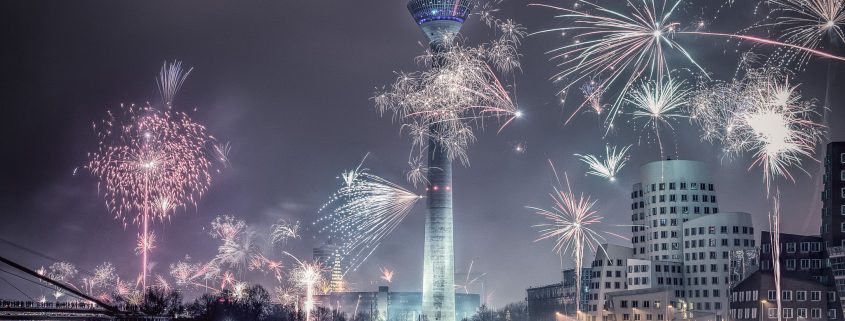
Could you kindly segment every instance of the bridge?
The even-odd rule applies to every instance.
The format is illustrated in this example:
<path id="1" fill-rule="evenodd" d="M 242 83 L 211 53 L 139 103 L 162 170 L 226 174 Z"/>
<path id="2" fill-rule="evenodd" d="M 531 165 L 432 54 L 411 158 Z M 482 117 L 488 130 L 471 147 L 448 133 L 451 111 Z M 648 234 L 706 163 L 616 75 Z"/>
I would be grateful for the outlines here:
<path id="1" fill-rule="evenodd" d="M 27 300 L 18 301 L 12 300 L 0 300 L 0 320 L 110 320 L 133 321 L 167 321 L 171 318 L 163 317 L 147 316 L 139 311 L 126 311 L 81 292 L 75 288 L 50 278 L 0 255 L 0 281 L 4 281 L 7 285 L 28 297 L 24 292 L 2 275 L 8 275 L 32 284 L 52 290 L 60 291 L 75 299 L 67 302 L 54 302 Z M 31 253 L 46 257 L 34 251 L 0 238 L 0 241 Z"/>

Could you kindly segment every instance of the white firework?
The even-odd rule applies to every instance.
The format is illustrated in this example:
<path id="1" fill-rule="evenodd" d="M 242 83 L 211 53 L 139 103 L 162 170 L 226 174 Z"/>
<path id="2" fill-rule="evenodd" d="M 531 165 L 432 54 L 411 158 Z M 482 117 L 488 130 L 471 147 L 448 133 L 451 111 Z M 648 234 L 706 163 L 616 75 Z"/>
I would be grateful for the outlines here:
<path id="1" fill-rule="evenodd" d="M 585 155 L 575 154 L 581 161 L 588 165 L 590 169 L 587 174 L 604 178 L 612 182 L 615 181 L 620 170 L 624 167 L 628 160 L 627 152 L 631 146 L 630 145 L 622 148 L 617 151 L 617 147 L 612 147 L 608 145 L 604 147 L 606 152 L 604 157 L 591 155 Z"/>

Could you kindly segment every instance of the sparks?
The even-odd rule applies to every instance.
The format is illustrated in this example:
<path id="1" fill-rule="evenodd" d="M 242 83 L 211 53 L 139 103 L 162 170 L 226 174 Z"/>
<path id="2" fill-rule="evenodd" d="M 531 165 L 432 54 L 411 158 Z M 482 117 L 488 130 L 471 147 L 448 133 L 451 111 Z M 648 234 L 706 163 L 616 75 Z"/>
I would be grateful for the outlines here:
<path id="1" fill-rule="evenodd" d="M 602 159 L 600 156 L 575 154 L 581 161 L 588 165 L 590 169 L 587 174 L 604 178 L 612 182 L 615 181 L 618 174 L 628 161 L 627 153 L 631 146 L 624 147 L 617 151 L 617 147 L 612 147 L 607 145 L 605 149 L 606 153 Z"/>

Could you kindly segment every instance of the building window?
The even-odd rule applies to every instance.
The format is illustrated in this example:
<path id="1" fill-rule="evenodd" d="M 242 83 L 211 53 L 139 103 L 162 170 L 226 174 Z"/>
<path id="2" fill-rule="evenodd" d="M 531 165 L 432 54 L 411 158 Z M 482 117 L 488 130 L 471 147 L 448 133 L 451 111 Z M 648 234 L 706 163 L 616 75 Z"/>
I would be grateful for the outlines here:
<path id="1" fill-rule="evenodd" d="M 836 292 L 834 291 L 828 291 L 827 296 L 828 302 L 836 302 Z"/>
<path id="2" fill-rule="evenodd" d="M 821 301 L 821 291 L 811 291 L 810 294 L 811 301 Z"/>
<path id="3" fill-rule="evenodd" d="M 794 242 L 790 242 L 786 244 L 786 252 L 789 253 L 795 253 L 796 249 L 796 245 Z"/>
<path id="4" fill-rule="evenodd" d="M 807 309 L 805 308 L 797 308 L 796 311 L 797 318 L 801 318 L 806 319 L 807 317 Z"/>
<path id="5" fill-rule="evenodd" d="M 837 318 L 836 317 L 837 313 L 836 312 L 837 309 L 828 309 L 828 318 L 832 320 Z"/>
<path id="6" fill-rule="evenodd" d="M 783 308 L 783 318 L 788 319 L 793 318 L 793 309 L 791 308 Z"/>
<path id="7" fill-rule="evenodd" d="M 806 301 L 807 292 L 805 291 L 797 291 L 795 292 L 796 296 L 796 301 Z"/>
<path id="8" fill-rule="evenodd" d="M 769 319 L 777 319 L 778 317 L 777 309 L 775 308 L 768 308 L 767 315 Z M 623 314 L 623 319 L 626 315 L 628 314 L 624 315 Z"/>
<path id="9" fill-rule="evenodd" d="M 776 300 L 776 291 L 774 290 L 769 290 L 768 289 L 767 298 L 769 301 L 773 301 Z"/>
<path id="10" fill-rule="evenodd" d="M 791 301 L 792 299 L 792 291 L 790 290 L 784 290 L 783 292 L 782 290 L 782 295 L 781 300 L 784 301 Z"/>

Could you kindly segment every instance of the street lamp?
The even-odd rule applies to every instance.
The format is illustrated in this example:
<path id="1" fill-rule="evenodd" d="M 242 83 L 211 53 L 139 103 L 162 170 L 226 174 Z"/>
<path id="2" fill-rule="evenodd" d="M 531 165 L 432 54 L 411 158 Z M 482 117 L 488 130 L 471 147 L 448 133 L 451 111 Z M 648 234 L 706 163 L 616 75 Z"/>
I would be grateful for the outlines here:
<path id="1" fill-rule="evenodd" d="M 768 301 L 764 299 L 760 300 L 760 308 L 759 317 L 760 321 L 764 320 L 763 319 L 764 307 L 764 305 L 768 303 Z"/>

